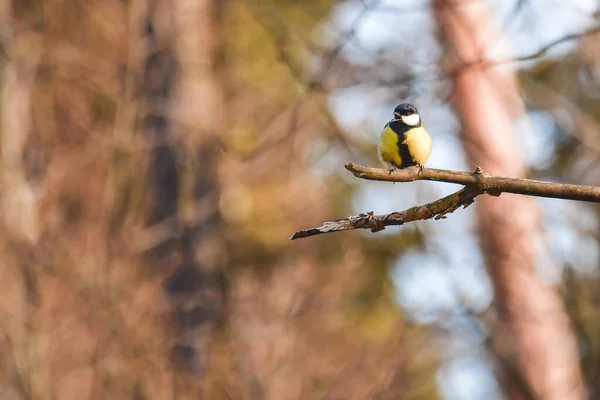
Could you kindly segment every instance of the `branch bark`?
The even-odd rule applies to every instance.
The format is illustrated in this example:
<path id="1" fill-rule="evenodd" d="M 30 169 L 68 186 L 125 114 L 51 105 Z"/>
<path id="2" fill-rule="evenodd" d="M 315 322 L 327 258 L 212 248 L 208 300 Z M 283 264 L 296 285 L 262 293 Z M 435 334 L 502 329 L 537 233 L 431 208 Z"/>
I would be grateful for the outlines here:
<path id="1" fill-rule="evenodd" d="M 376 215 L 370 212 L 337 220 L 326 221 L 321 226 L 298 231 L 291 236 L 290 240 L 308 237 L 326 233 L 358 229 L 369 229 L 373 232 L 381 231 L 387 226 L 398 226 L 408 222 L 433 218 L 437 220 L 445 218 L 447 214 L 452 213 L 461 206 L 465 208 L 472 203 L 477 195 L 484 194 L 498 196 L 502 193 L 509 193 L 541 197 L 554 198 L 595 202 L 600 202 L 600 187 L 557 183 L 542 181 L 495 176 L 485 172 L 478 166 L 473 173 L 457 171 L 427 168 L 421 170 L 417 167 L 412 167 L 400 170 L 391 171 L 384 169 L 366 167 L 349 163 L 344 166 L 358 178 L 370 180 L 396 182 L 410 182 L 418 180 L 425 180 L 461 184 L 466 185 L 463 189 L 436 201 L 404 210 L 386 214 Z"/>
<path id="2" fill-rule="evenodd" d="M 289 239 L 291 240 L 328 233 L 347 230 L 362 229 L 369 229 L 373 232 L 384 230 L 386 226 L 398 226 L 408 222 L 433 218 L 438 219 L 446 218 L 446 215 L 453 212 L 461 206 L 465 208 L 472 203 L 477 196 L 485 192 L 475 185 L 469 185 L 454 193 L 436 201 L 419 206 L 413 207 L 403 211 L 393 212 L 388 214 L 376 215 L 371 212 L 332 221 L 327 221 L 321 226 L 299 231 L 293 234 Z"/>
<path id="3" fill-rule="evenodd" d="M 420 170 L 417 166 L 401 170 L 390 171 L 385 169 L 371 168 L 348 163 L 344 166 L 357 177 L 370 180 L 397 182 L 409 182 L 419 180 L 426 180 L 477 186 L 485 193 L 498 196 L 502 193 L 511 193 L 531 196 L 595 202 L 600 202 L 600 187 L 569 184 L 558 183 L 517 178 L 511 178 L 492 175 L 485 172 L 478 166 L 473 173 L 427 168 Z"/>

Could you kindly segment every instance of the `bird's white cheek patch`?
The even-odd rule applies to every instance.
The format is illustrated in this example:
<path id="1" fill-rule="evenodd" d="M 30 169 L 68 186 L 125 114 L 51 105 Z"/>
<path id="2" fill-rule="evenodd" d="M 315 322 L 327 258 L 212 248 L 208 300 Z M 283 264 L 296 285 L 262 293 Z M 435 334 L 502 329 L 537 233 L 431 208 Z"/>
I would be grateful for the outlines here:
<path id="1" fill-rule="evenodd" d="M 405 116 L 401 116 L 402 121 L 406 124 L 410 126 L 415 126 L 419 124 L 420 120 L 419 114 L 410 114 L 412 115 Z"/>

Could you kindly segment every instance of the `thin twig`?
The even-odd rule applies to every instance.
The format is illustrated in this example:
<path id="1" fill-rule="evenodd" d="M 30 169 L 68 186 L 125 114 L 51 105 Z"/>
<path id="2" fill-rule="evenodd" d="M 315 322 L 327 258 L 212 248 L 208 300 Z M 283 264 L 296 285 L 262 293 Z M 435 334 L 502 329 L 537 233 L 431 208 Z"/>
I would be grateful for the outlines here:
<path id="1" fill-rule="evenodd" d="M 600 187 L 555 183 L 551 182 L 494 176 L 485 172 L 478 166 L 473 173 L 428 168 L 421 170 L 417 167 L 391 171 L 384 169 L 365 167 L 349 163 L 344 166 L 358 178 L 371 180 L 397 182 L 409 182 L 419 180 L 426 180 L 453 183 L 465 185 L 462 189 L 448 196 L 427 204 L 388 214 L 376 215 L 372 212 L 357 215 L 337 220 L 325 222 L 322 226 L 298 231 L 291 236 L 290 240 L 308 237 L 326 233 L 358 229 L 370 229 L 373 233 L 382 230 L 387 226 L 401 225 L 408 222 L 433 218 L 440 219 L 453 212 L 461 206 L 466 207 L 471 204 L 478 195 L 483 194 L 498 196 L 502 193 L 510 193 L 542 197 L 595 202 L 600 203 Z"/>
<path id="2" fill-rule="evenodd" d="M 511 193 L 532 196 L 594 202 L 600 203 L 600 187 L 558 183 L 525 179 L 503 177 L 491 175 L 478 168 L 472 173 L 456 171 L 426 168 L 421 171 L 417 166 L 391 172 L 385 169 L 365 167 L 349 163 L 344 166 L 357 177 L 370 180 L 398 182 L 409 182 L 419 180 L 437 181 L 467 185 L 475 185 L 487 194 L 498 195 L 502 193 Z"/>
<path id="3" fill-rule="evenodd" d="M 328 233 L 347 230 L 362 229 L 369 229 L 373 232 L 384 230 L 386 226 L 398 226 L 411 221 L 430 219 L 430 218 L 441 219 L 445 218 L 447 214 L 451 213 L 461 206 L 465 208 L 473 202 L 475 197 L 485 192 L 475 185 L 469 185 L 456 192 L 443 198 L 427 204 L 388 214 L 376 215 L 371 212 L 348 217 L 343 219 L 326 222 L 321 226 L 296 232 L 289 238 L 291 240 Z"/>

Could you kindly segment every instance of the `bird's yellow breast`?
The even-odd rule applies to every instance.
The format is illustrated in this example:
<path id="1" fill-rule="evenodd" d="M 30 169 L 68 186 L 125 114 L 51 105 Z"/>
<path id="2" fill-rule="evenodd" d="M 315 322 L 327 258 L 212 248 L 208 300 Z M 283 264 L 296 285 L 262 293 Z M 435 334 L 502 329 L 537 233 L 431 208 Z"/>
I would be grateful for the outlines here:
<path id="1" fill-rule="evenodd" d="M 398 144 L 399 136 L 387 125 L 384 129 L 381 135 L 379 145 L 379 153 L 381 158 L 385 163 L 397 166 L 398 168 L 402 162 L 398 148 Z"/>
<path id="2" fill-rule="evenodd" d="M 397 134 L 388 124 L 384 129 L 381 135 L 379 145 L 379 153 L 383 161 L 390 165 L 400 168 L 404 168 L 411 165 L 424 165 L 429 157 L 432 147 L 431 139 L 426 130 L 422 127 L 411 128 L 402 134 Z M 400 151 L 403 147 L 404 152 Z"/>
<path id="3" fill-rule="evenodd" d="M 405 140 L 402 142 L 407 145 L 411 156 L 414 162 L 415 162 L 419 165 L 424 165 L 428 159 L 432 149 L 432 142 L 430 137 L 426 130 L 422 127 L 420 127 L 411 129 L 405 133 Z"/>

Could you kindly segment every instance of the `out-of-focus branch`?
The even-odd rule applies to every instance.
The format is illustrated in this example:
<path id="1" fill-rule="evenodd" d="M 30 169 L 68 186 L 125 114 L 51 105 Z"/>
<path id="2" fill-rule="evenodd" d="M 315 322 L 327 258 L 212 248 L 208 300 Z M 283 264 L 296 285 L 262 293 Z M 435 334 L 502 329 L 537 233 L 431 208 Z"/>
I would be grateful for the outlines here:
<path id="1" fill-rule="evenodd" d="M 534 53 L 528 55 L 505 60 L 506 61 L 499 61 L 494 63 L 507 63 L 521 61 L 526 61 L 536 59 L 541 57 L 545 55 L 548 51 L 557 46 L 564 43 L 582 38 L 600 32 L 600 25 L 596 25 L 579 33 L 575 33 L 563 36 L 557 39 L 556 39 L 540 48 L 539 50 Z"/>
<path id="2" fill-rule="evenodd" d="M 394 212 L 389 214 L 376 215 L 372 213 L 361 214 L 337 220 L 325 222 L 322 226 L 299 231 L 293 234 L 289 239 L 292 240 L 321 234 L 347 230 L 362 229 L 369 229 L 373 232 L 384 230 L 386 226 L 398 226 L 411 221 L 430 219 L 430 218 L 441 219 L 445 218 L 447 214 L 451 213 L 461 206 L 466 207 L 471 204 L 476 196 L 484 193 L 480 188 L 475 185 L 469 185 L 454 193 L 436 201 L 419 206 L 413 207 L 403 211 Z"/>
<path id="3" fill-rule="evenodd" d="M 594 202 L 600 202 L 600 187 L 558 183 L 525 179 L 511 178 L 491 175 L 478 168 L 472 173 L 456 171 L 426 168 L 421 171 L 417 166 L 391 172 L 385 169 L 371 168 L 348 163 L 344 166 L 357 177 L 370 180 L 398 182 L 409 182 L 419 180 L 439 181 L 467 185 L 474 185 L 487 194 L 496 195 L 503 193 L 510 193 L 541 197 Z"/>
<path id="4" fill-rule="evenodd" d="M 521 84 L 529 94 L 528 99 L 536 108 L 544 110 L 554 116 L 555 123 L 563 129 L 567 131 L 581 143 L 585 149 L 597 156 L 600 155 L 600 124 L 591 116 L 585 112 L 576 104 L 566 96 L 553 89 L 550 85 L 535 80 L 527 76 L 521 76 Z M 556 116 L 557 110 L 566 111 L 570 118 L 569 124 L 559 117 Z"/>
<path id="5" fill-rule="evenodd" d="M 457 67 L 450 71 L 449 75 L 455 75 L 460 73 L 466 69 L 475 65 L 482 65 L 486 67 L 491 67 L 514 63 L 535 60 L 541 58 L 558 45 L 586 37 L 600 32 L 600 25 L 595 25 L 581 32 L 565 35 L 546 44 L 534 52 L 526 55 L 515 57 L 510 57 L 499 59 L 480 59 L 468 62 L 463 60 Z"/>

